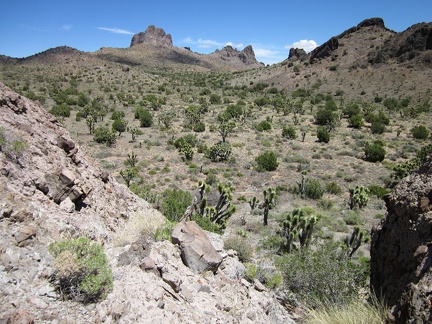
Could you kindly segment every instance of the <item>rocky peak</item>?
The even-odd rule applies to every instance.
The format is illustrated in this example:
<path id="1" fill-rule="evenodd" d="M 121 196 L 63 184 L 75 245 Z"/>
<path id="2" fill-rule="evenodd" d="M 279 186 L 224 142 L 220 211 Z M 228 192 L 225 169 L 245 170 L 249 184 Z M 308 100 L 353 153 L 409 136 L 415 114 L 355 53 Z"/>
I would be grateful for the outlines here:
<path id="1" fill-rule="evenodd" d="M 262 66 L 263 64 L 258 62 L 256 59 L 255 54 L 251 45 L 246 46 L 242 51 L 238 51 L 238 50 L 229 45 L 227 45 L 221 50 L 216 50 L 213 54 L 226 61 L 232 61 L 236 59 L 239 59 L 243 64 L 248 65 L 253 65 Z"/>
<path id="2" fill-rule="evenodd" d="M 173 46 L 172 38 L 170 34 L 166 34 L 162 28 L 158 28 L 153 25 L 150 25 L 145 32 L 141 32 L 137 34 L 135 34 L 132 38 L 130 47 L 140 44 L 149 44 L 167 46 Z"/>
<path id="3" fill-rule="evenodd" d="M 307 54 L 305 50 L 303 49 L 295 48 L 291 48 L 289 52 L 289 54 L 288 59 L 293 61 L 298 60 L 302 60 L 306 58 Z"/>

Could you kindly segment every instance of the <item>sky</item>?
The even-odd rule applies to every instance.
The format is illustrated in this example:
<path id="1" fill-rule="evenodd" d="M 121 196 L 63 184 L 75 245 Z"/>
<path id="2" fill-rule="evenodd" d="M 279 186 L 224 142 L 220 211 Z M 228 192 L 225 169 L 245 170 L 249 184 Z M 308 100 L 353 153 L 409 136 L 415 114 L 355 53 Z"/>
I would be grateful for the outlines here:
<path id="1" fill-rule="evenodd" d="M 379 17 L 383 19 L 387 28 L 400 32 L 418 22 L 432 22 L 432 0 L 365 0 L 361 1 L 339 0 L 295 0 L 240 1 L 230 0 L 206 1 L 120 0 L 2 0 L 2 16 L 0 20 L 0 54 L 12 57 L 26 57 L 54 47 L 66 45 L 82 51 L 92 52 L 104 47 L 128 48 L 133 34 L 145 31 L 149 25 L 155 25 L 171 35 L 175 46 L 182 47 L 190 47 L 192 51 L 205 54 L 210 53 L 229 45 L 240 50 L 249 45 L 253 47 L 257 60 L 269 64 L 280 62 L 287 58 L 291 47 L 303 48 L 308 52 L 340 33 L 368 18 Z"/>

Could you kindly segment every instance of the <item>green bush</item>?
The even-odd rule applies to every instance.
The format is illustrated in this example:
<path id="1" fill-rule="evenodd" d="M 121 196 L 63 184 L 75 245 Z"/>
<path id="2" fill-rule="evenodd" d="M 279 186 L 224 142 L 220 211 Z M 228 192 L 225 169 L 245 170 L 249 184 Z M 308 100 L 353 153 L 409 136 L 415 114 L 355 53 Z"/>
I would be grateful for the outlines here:
<path id="1" fill-rule="evenodd" d="M 326 184 L 326 191 L 331 194 L 336 195 L 340 194 L 342 192 L 342 188 L 340 186 L 336 181 L 333 181 Z"/>
<path id="2" fill-rule="evenodd" d="M 365 149 L 365 159 L 370 162 L 380 162 L 384 160 L 385 158 L 386 152 L 381 142 L 377 141 L 373 144 L 366 144 Z"/>
<path id="3" fill-rule="evenodd" d="M 166 189 L 162 194 L 162 200 L 160 206 L 160 211 L 168 220 L 173 221 L 179 221 L 184 214 L 187 208 L 191 205 L 192 199 L 190 193 L 186 191 L 182 191 L 181 189 Z"/>
<path id="4" fill-rule="evenodd" d="M 295 139 L 297 137 L 295 128 L 293 126 L 289 126 L 287 127 L 283 127 L 282 132 L 282 137 L 290 139 Z"/>
<path id="5" fill-rule="evenodd" d="M 228 143 L 218 143 L 208 149 L 207 156 L 212 162 L 223 162 L 228 160 L 232 153 L 232 149 L 230 144 Z"/>
<path id="6" fill-rule="evenodd" d="M 278 165 L 277 157 L 275 153 L 271 151 L 266 151 L 266 152 L 258 156 L 255 160 L 257 163 L 257 169 L 259 172 L 268 171 L 273 171 L 277 169 Z"/>
<path id="7" fill-rule="evenodd" d="M 316 306 L 317 303 L 324 302 L 328 302 L 332 304 L 343 304 L 350 300 L 358 299 L 358 293 L 363 289 L 367 289 L 367 275 L 369 271 L 368 265 L 348 256 L 347 250 L 338 242 L 330 241 L 326 241 L 322 244 L 308 249 L 302 249 L 290 254 L 284 255 L 280 260 L 279 266 L 282 270 L 285 286 L 290 292 L 294 293 L 296 297 L 310 306 Z"/>
<path id="8" fill-rule="evenodd" d="M 55 105 L 49 112 L 53 115 L 59 117 L 70 117 L 70 108 L 68 104 L 62 103 L 63 104 Z"/>
<path id="9" fill-rule="evenodd" d="M 105 298 L 108 293 L 112 290 L 113 282 L 111 271 L 108 265 L 108 261 L 103 251 L 103 247 L 99 244 L 93 242 L 89 239 L 85 238 L 77 238 L 79 239 L 52 243 L 49 247 L 50 252 L 55 256 L 53 284 L 64 297 L 85 303 L 96 302 Z"/>
<path id="10" fill-rule="evenodd" d="M 324 193 L 324 189 L 321 184 L 319 180 L 315 179 L 306 179 L 304 190 L 304 193 L 307 198 L 314 199 L 321 199 Z"/>
<path id="11" fill-rule="evenodd" d="M 414 126 L 411 130 L 411 133 L 415 139 L 425 140 L 428 138 L 429 134 L 429 130 L 423 125 L 416 125 L 418 126 Z"/>
<path id="12" fill-rule="evenodd" d="M 315 116 L 315 123 L 319 125 L 328 125 L 334 123 L 336 116 L 332 109 L 328 109 L 322 108 L 318 110 Z"/>
<path id="13" fill-rule="evenodd" d="M 171 241 L 172 232 L 177 223 L 175 222 L 166 221 L 165 223 L 160 226 L 156 229 L 154 239 L 157 241 L 162 241 L 166 240 L 167 241 Z"/>
<path id="14" fill-rule="evenodd" d="M 147 109 L 140 108 L 138 113 L 138 118 L 140 122 L 140 126 L 143 127 L 151 127 L 153 123 L 153 118 L 149 110 Z"/>
<path id="15" fill-rule="evenodd" d="M 201 121 L 199 122 L 193 126 L 193 131 L 196 132 L 204 132 L 205 130 L 205 123 Z"/>
<path id="16" fill-rule="evenodd" d="M 319 142 L 328 143 L 330 140 L 330 134 L 327 128 L 328 127 L 323 126 L 319 126 L 317 129 L 317 137 Z"/>
<path id="17" fill-rule="evenodd" d="M 373 121 L 371 125 L 371 130 L 372 134 L 381 134 L 385 132 L 386 128 L 384 124 L 378 121 Z"/>
<path id="18" fill-rule="evenodd" d="M 106 146 L 111 146 L 115 143 L 116 137 L 117 136 L 106 127 L 104 126 L 98 126 L 94 131 L 94 140 L 98 143 L 105 143 L 108 145 Z"/>
<path id="19" fill-rule="evenodd" d="M 261 132 L 264 131 L 270 130 L 271 129 L 271 125 L 268 121 L 264 120 L 259 123 L 254 125 L 255 129 Z"/>
<path id="20" fill-rule="evenodd" d="M 359 129 L 364 126 L 364 123 L 362 115 L 358 114 L 356 115 L 354 115 L 349 118 L 349 126 L 355 128 L 355 129 Z"/>

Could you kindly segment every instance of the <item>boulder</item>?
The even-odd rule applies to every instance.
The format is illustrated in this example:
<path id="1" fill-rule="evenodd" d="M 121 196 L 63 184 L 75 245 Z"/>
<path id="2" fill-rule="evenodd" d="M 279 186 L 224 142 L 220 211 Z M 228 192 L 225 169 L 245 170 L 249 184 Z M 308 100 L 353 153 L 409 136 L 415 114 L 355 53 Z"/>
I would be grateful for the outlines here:
<path id="1" fill-rule="evenodd" d="M 432 281 L 432 185 L 432 155 L 428 161 L 415 173 L 407 177 L 397 185 L 392 193 L 385 198 L 387 209 L 386 217 L 382 220 L 378 226 L 372 229 L 371 260 L 371 287 L 387 304 L 392 306 L 392 319 L 397 323 L 424 323 L 432 321 L 431 305 Z"/>
<path id="2" fill-rule="evenodd" d="M 183 263 L 191 269 L 194 273 L 198 274 L 207 271 L 211 271 L 215 274 L 222 261 L 222 257 L 211 244 L 205 233 L 193 220 L 189 222 L 180 222 L 174 229 L 172 235 L 172 241 L 174 244 L 178 244 L 181 250 L 181 255 Z"/>

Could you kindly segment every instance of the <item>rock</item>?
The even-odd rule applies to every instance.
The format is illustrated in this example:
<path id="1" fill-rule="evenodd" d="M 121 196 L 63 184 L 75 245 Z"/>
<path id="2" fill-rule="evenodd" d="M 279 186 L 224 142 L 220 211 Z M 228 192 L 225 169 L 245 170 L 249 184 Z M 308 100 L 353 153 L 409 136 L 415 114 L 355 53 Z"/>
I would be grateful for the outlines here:
<path id="1" fill-rule="evenodd" d="M 69 197 L 68 197 L 60 203 L 59 207 L 66 212 L 70 213 L 74 212 L 75 208 L 75 204 L 73 203 Z"/>
<path id="2" fill-rule="evenodd" d="M 22 247 L 30 243 L 30 240 L 34 238 L 36 235 L 36 229 L 33 227 L 29 226 L 25 226 L 23 227 L 22 227 L 13 235 L 18 245 L 18 246 Z"/>
<path id="3" fill-rule="evenodd" d="M 424 206 L 425 197 L 432 198 L 432 156 L 429 156 L 428 161 L 417 171 L 400 182 L 391 194 L 385 197 L 387 209 L 386 217 L 372 231 L 371 256 L 371 286 L 373 290 L 382 296 L 387 304 L 393 307 L 392 315 L 397 323 L 424 323 L 432 321 L 430 294 L 432 285 L 432 245 L 431 241 L 432 235 L 432 211 Z"/>
<path id="4" fill-rule="evenodd" d="M 151 272 L 157 275 L 158 276 L 160 276 L 160 274 L 155 263 L 152 258 L 148 257 L 144 257 L 146 258 L 142 259 L 139 265 L 140 269 L 147 272 Z"/>
<path id="5" fill-rule="evenodd" d="M 225 61 L 229 61 L 240 60 L 243 64 L 248 65 L 253 65 L 264 66 L 264 64 L 260 63 L 256 60 L 255 54 L 251 45 L 247 46 L 241 51 L 239 51 L 231 46 L 227 45 L 221 50 L 217 50 L 213 53 L 211 55 L 218 57 Z"/>
<path id="6" fill-rule="evenodd" d="M 339 42 L 337 37 L 332 37 L 332 38 L 323 44 L 314 49 L 310 54 L 310 61 L 312 61 L 316 59 L 320 59 L 325 58 L 331 55 L 333 51 L 335 51 L 339 46 Z"/>
<path id="7" fill-rule="evenodd" d="M 179 245 L 181 250 L 181 256 L 184 263 L 187 266 L 195 273 L 201 273 L 205 271 L 211 271 L 215 273 L 222 261 L 222 257 L 217 252 L 211 244 L 204 231 L 194 222 L 190 221 L 191 222 L 180 222 L 174 229 L 172 235 L 172 242 Z"/>
<path id="8" fill-rule="evenodd" d="M 33 315 L 29 312 L 27 310 L 19 309 L 18 309 L 11 314 L 7 320 L 6 323 L 15 324 L 31 324 L 35 323 L 35 319 Z"/>
<path id="9" fill-rule="evenodd" d="M 294 48 L 290 48 L 288 59 L 292 61 L 300 60 L 303 61 L 307 56 L 307 54 L 305 50 L 304 49 Z"/>
<path id="10" fill-rule="evenodd" d="M 173 46 L 171 34 L 166 34 L 164 30 L 160 28 L 156 28 L 154 25 L 150 25 L 145 32 L 141 32 L 133 36 L 131 41 L 130 48 L 139 44 L 148 44 L 166 46 Z"/>
<path id="11" fill-rule="evenodd" d="M 254 288 L 258 291 L 262 292 L 263 291 L 267 291 L 267 289 L 259 280 L 255 279 L 254 282 Z"/>

